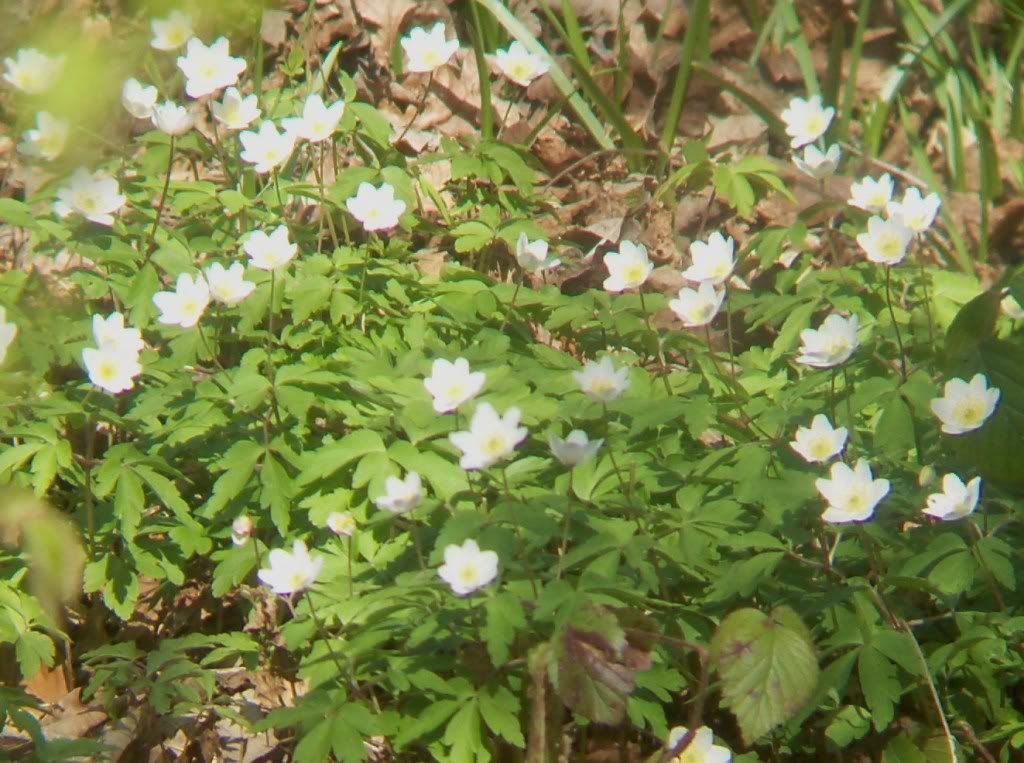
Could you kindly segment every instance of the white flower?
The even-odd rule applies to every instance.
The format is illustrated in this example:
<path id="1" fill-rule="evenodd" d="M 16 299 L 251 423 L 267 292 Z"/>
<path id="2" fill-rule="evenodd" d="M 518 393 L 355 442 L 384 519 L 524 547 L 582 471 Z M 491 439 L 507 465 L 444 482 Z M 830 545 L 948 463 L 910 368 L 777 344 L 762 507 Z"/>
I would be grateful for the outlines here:
<path id="1" fill-rule="evenodd" d="M 229 43 L 226 37 L 221 37 L 209 46 L 205 46 L 198 38 L 192 37 L 187 42 L 186 55 L 177 57 L 177 65 L 186 77 L 186 93 L 193 98 L 198 98 L 215 92 L 221 88 L 235 85 L 241 72 L 247 67 L 244 58 L 230 57 L 229 52 Z"/>
<path id="2" fill-rule="evenodd" d="M 707 242 L 695 241 L 691 243 L 690 250 L 692 265 L 681 273 L 684 279 L 696 283 L 709 282 L 716 286 L 725 282 L 731 274 L 735 265 L 734 250 L 734 240 L 730 237 L 724 237 L 721 233 L 716 231 L 709 236 Z"/>
<path id="3" fill-rule="evenodd" d="M 101 350 L 113 350 L 136 355 L 143 350 L 144 344 L 140 330 L 132 327 L 126 328 L 124 324 L 124 316 L 118 312 L 114 312 L 105 318 L 98 314 L 93 315 L 93 334 L 97 347 Z"/>
<path id="4" fill-rule="evenodd" d="M 535 273 L 554 268 L 561 264 L 560 260 L 549 255 L 549 245 L 547 241 L 540 239 L 530 242 L 525 232 L 520 234 L 517 240 L 515 253 L 516 261 L 523 270 Z"/>
<path id="5" fill-rule="evenodd" d="M 993 413 L 1000 398 L 1000 389 L 993 387 L 989 389 L 987 377 L 980 373 L 974 376 L 969 383 L 961 379 L 953 379 L 945 383 L 943 397 L 931 400 L 930 407 L 933 413 L 941 420 L 943 433 L 957 435 L 979 429 Z"/>
<path id="6" fill-rule="evenodd" d="M 863 459 L 859 459 L 853 468 L 842 462 L 834 463 L 830 470 L 830 479 L 819 478 L 815 482 L 818 492 L 828 501 L 828 506 L 822 515 L 822 520 L 833 523 L 846 523 L 866 520 L 871 517 L 878 502 L 889 493 L 889 480 L 873 478 L 869 464 Z"/>
<path id="7" fill-rule="evenodd" d="M 70 126 L 68 122 L 60 119 L 45 111 L 41 111 L 36 116 L 36 128 L 28 130 L 23 135 L 23 141 L 19 146 L 19 150 L 26 155 L 38 157 L 50 161 L 56 159 L 63 151 L 69 134 Z"/>
<path id="8" fill-rule="evenodd" d="M 9 348 L 17 334 L 17 325 L 12 322 L 7 322 L 6 310 L 3 305 L 0 305 L 0 364 L 2 364 L 5 358 Z"/>
<path id="9" fill-rule="evenodd" d="M 189 328 L 195 326 L 201 318 L 209 303 L 210 297 L 209 287 L 202 275 L 198 275 L 193 279 L 188 273 L 183 273 L 178 276 L 175 291 L 162 291 L 153 295 L 153 302 L 161 312 L 159 320 L 162 324 L 179 326 L 183 328 Z"/>
<path id="10" fill-rule="evenodd" d="M 519 426 L 521 414 L 519 408 L 510 407 L 501 417 L 489 403 L 484 402 L 477 407 L 471 420 L 469 431 L 452 432 L 448 438 L 463 454 L 460 460 L 460 465 L 463 469 L 472 470 L 486 468 L 511 455 L 516 447 L 527 435 L 527 428 Z"/>
<path id="11" fill-rule="evenodd" d="M 935 193 L 930 193 L 923 198 L 918 188 L 912 187 L 906 190 L 900 202 L 891 201 L 887 203 L 886 207 L 889 217 L 899 216 L 904 224 L 916 234 L 921 234 L 931 226 L 941 205 L 941 198 Z"/>
<path id="12" fill-rule="evenodd" d="M 313 142 L 319 142 L 329 139 L 335 131 L 344 111 L 345 104 L 343 100 L 336 101 L 329 108 L 325 105 L 320 95 L 314 94 L 308 96 L 304 104 L 302 117 L 296 118 L 289 118 L 282 121 L 285 129 L 292 132 L 300 138 Z"/>
<path id="13" fill-rule="evenodd" d="M 261 112 L 258 106 L 257 97 L 254 93 L 242 99 L 237 87 L 230 87 L 225 90 L 222 100 L 212 102 L 211 107 L 214 118 L 229 130 L 242 130 L 260 117 Z"/>
<path id="14" fill-rule="evenodd" d="M 597 362 L 588 360 L 581 371 L 573 372 L 573 377 L 581 387 L 582 392 L 594 401 L 604 403 L 610 402 L 621 396 L 629 387 L 629 367 L 625 366 L 616 370 L 612 360 L 608 355 Z"/>
<path id="15" fill-rule="evenodd" d="M 310 555 L 305 544 L 299 540 L 295 540 L 292 553 L 282 549 L 271 550 L 269 554 L 269 567 L 258 571 L 259 580 L 270 587 L 275 594 L 289 595 L 303 591 L 315 583 L 320 573 L 324 561 L 320 556 L 314 557 Z"/>
<path id="16" fill-rule="evenodd" d="M 872 212 L 877 213 L 884 211 L 891 198 L 894 191 L 894 182 L 890 174 L 886 173 L 876 180 L 869 176 L 851 185 L 850 205 Z"/>
<path id="17" fill-rule="evenodd" d="M 797 362 L 819 368 L 828 368 L 844 363 L 860 345 L 857 336 L 859 320 L 856 314 L 847 319 L 837 314 L 829 314 L 818 329 L 804 329 L 800 335 L 802 344 Z"/>
<path id="18" fill-rule="evenodd" d="M 385 488 L 386 494 L 373 499 L 378 508 L 385 510 L 394 514 L 403 514 L 412 510 L 421 503 L 424 494 L 421 479 L 418 473 L 414 471 L 409 471 L 404 480 L 390 475 L 385 482 Z"/>
<path id="19" fill-rule="evenodd" d="M 85 348 L 81 353 L 90 381 L 107 392 L 114 394 L 130 390 L 134 385 L 134 378 L 142 374 L 142 368 L 138 361 L 138 354 L 117 348 L 98 349 L 94 348 Z"/>
<path id="20" fill-rule="evenodd" d="M 604 263 L 609 272 L 609 276 L 603 283 L 603 288 L 610 292 L 620 292 L 627 289 L 638 288 L 643 285 L 653 270 L 653 265 L 649 259 L 646 247 L 635 244 L 628 240 L 623 240 L 620 244 L 618 252 L 612 252 L 604 255 Z"/>
<path id="21" fill-rule="evenodd" d="M 832 144 L 825 153 L 813 145 L 807 145 L 804 149 L 802 158 L 798 155 L 794 155 L 793 161 L 799 170 L 812 178 L 820 180 L 830 176 L 835 173 L 841 159 L 841 150 L 838 144 Z"/>
<path id="22" fill-rule="evenodd" d="M 169 100 L 154 107 L 151 117 L 152 122 L 155 127 L 166 134 L 173 137 L 181 136 L 191 130 L 194 124 L 194 119 L 188 109 Z"/>
<path id="23" fill-rule="evenodd" d="M 549 435 L 549 447 L 556 459 L 565 466 L 572 467 L 589 462 L 594 458 L 604 442 L 604 439 L 589 440 L 588 435 L 583 430 L 572 430 L 564 440 L 554 435 Z"/>
<path id="24" fill-rule="evenodd" d="M 60 187 L 57 192 L 57 200 L 54 205 L 55 212 L 62 218 L 74 213 L 78 213 L 90 221 L 109 226 L 113 225 L 114 215 L 126 202 L 126 197 L 121 194 L 117 180 L 112 176 L 101 171 L 91 173 L 83 168 L 78 168 L 72 175 L 67 185 Z"/>
<path id="25" fill-rule="evenodd" d="M 245 545 L 250 538 L 255 528 L 254 524 L 251 518 L 246 515 L 241 515 L 234 520 L 232 524 L 232 541 L 234 545 L 239 546 Z"/>
<path id="26" fill-rule="evenodd" d="M 467 540 L 460 546 L 451 544 L 446 547 L 444 553 L 444 563 L 438 570 L 438 574 L 451 588 L 456 595 L 465 596 L 490 583 L 496 578 L 498 570 L 498 555 L 493 551 L 482 551 L 474 540 Z"/>
<path id="27" fill-rule="evenodd" d="M 705 726 L 696 730 L 686 749 L 670 763 L 729 763 L 732 759 L 732 753 L 728 748 L 714 744 L 714 736 L 712 730 Z M 668 748 L 671 749 L 683 739 L 689 731 L 686 727 L 675 727 L 671 729 L 668 741 Z"/>
<path id="28" fill-rule="evenodd" d="M 356 529 L 356 521 L 351 512 L 333 512 L 329 514 L 326 520 L 326 526 L 337 535 L 345 537 L 351 537 L 354 533 Z"/>
<path id="29" fill-rule="evenodd" d="M 193 35 L 192 18 L 189 14 L 181 11 L 175 10 L 170 13 L 166 19 L 151 19 L 151 27 L 153 35 L 151 46 L 156 49 L 165 51 L 174 50 L 186 44 Z"/>
<path id="30" fill-rule="evenodd" d="M 38 95 L 50 89 L 60 74 L 66 57 L 61 55 L 51 57 L 34 48 L 24 48 L 17 51 L 14 58 L 4 58 L 5 72 L 4 79 L 16 88 L 30 95 Z"/>
<path id="31" fill-rule="evenodd" d="M 235 263 L 226 269 L 219 263 L 213 263 L 205 270 L 205 276 L 212 299 L 227 306 L 234 306 L 246 299 L 253 291 L 256 285 L 252 282 L 244 280 L 244 269 L 241 263 Z"/>
<path id="32" fill-rule="evenodd" d="M 816 95 L 806 100 L 798 98 L 792 99 L 787 109 L 782 112 L 781 116 L 786 125 L 786 132 L 791 138 L 791 148 L 799 148 L 815 141 L 826 132 L 835 114 L 834 108 L 824 108 L 821 96 Z"/>
<path id="33" fill-rule="evenodd" d="M 463 358 L 457 358 L 453 363 L 443 359 L 435 359 L 432 364 L 431 375 L 424 379 L 424 387 L 432 395 L 434 410 L 438 413 L 445 413 L 456 410 L 463 404 L 477 396 L 484 385 L 486 377 L 484 372 L 470 372 L 468 361 Z"/>
<path id="34" fill-rule="evenodd" d="M 296 136 L 288 130 L 281 132 L 269 121 L 264 121 L 258 131 L 244 131 L 239 134 L 239 139 L 243 147 L 240 155 L 243 160 L 254 165 L 254 169 L 258 173 L 265 174 L 284 164 L 290 156 L 294 148 Z"/>
<path id="35" fill-rule="evenodd" d="M 131 78 L 126 80 L 122 88 L 121 101 L 125 109 L 133 116 L 139 119 L 151 119 L 158 97 L 158 92 L 155 86 L 143 86 L 137 79 Z"/>
<path id="36" fill-rule="evenodd" d="M 428 31 L 422 28 L 413 28 L 408 35 L 400 39 L 400 43 L 407 56 L 406 71 L 412 73 L 424 73 L 431 72 L 445 64 L 458 49 L 459 45 L 458 40 L 445 40 L 445 26 L 443 22 L 438 22 Z"/>
<path id="37" fill-rule="evenodd" d="M 1024 310 L 1014 296 L 1007 292 L 1000 302 L 1000 307 L 1003 314 L 1013 320 L 1019 320 L 1024 319 Z"/>
<path id="38" fill-rule="evenodd" d="M 254 267 L 262 270 L 275 271 L 283 269 L 296 255 L 298 251 L 298 245 L 290 242 L 288 228 L 284 225 L 280 225 L 269 235 L 261 230 L 252 231 L 246 238 L 242 248 L 250 258 L 250 264 Z"/>
<path id="39" fill-rule="evenodd" d="M 951 473 L 944 475 L 942 483 L 942 492 L 930 494 L 927 498 L 924 513 L 942 520 L 956 520 L 967 516 L 975 510 L 979 499 L 981 484 L 980 477 L 973 478 L 965 485 L 956 474 Z"/>
<path id="40" fill-rule="evenodd" d="M 400 218 L 406 209 L 405 202 L 395 198 L 395 190 L 389 183 L 382 183 L 379 189 L 367 182 L 361 182 L 357 190 L 357 194 L 346 201 L 346 207 L 356 220 L 360 222 L 366 231 L 384 230 L 397 226 Z"/>
<path id="41" fill-rule="evenodd" d="M 522 87 L 526 87 L 535 79 L 548 72 L 550 65 L 546 60 L 528 51 L 524 45 L 518 41 L 513 41 L 507 50 L 497 50 L 495 54 L 495 62 L 500 70 L 506 77 Z"/>
<path id="42" fill-rule="evenodd" d="M 790 442 L 790 447 L 795 451 L 808 463 L 824 463 L 840 453 L 845 446 L 848 434 L 848 430 L 844 427 L 834 428 L 825 414 L 817 414 L 813 419 L 810 427 L 799 427 L 796 432 L 794 440 Z"/>
<path id="43" fill-rule="evenodd" d="M 677 298 L 670 301 L 669 306 L 686 327 L 699 327 L 704 326 L 711 322 L 719 310 L 725 298 L 725 290 L 717 291 L 711 281 L 703 281 L 696 290 L 685 287 L 679 290 Z"/>
<path id="44" fill-rule="evenodd" d="M 892 216 L 889 220 L 885 220 L 878 216 L 872 216 L 868 221 L 866 232 L 856 236 L 857 242 L 865 252 L 869 261 L 888 266 L 892 266 L 898 264 L 905 258 L 914 234 L 912 230 L 904 224 L 899 216 Z"/>

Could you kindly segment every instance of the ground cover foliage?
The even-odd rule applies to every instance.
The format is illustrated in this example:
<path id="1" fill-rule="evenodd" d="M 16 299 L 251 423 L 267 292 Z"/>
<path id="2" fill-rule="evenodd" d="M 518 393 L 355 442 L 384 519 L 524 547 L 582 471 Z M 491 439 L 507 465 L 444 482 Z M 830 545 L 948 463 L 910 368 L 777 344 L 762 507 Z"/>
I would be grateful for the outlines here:
<path id="1" fill-rule="evenodd" d="M 475 1 L 452 5 L 317 3 L 40 9 L 34 38 L 12 43 L 4 68 L 4 123 L 12 134 L 0 208 L 8 250 L 0 277 L 0 641 L 8 666 L 0 693 L 4 755 L 27 760 L 601 760 L 1017 760 L 1024 740 L 1020 695 L 1024 612 L 1018 588 L 1024 411 L 1024 277 L 1013 254 L 1020 178 L 1018 67 L 1024 36 L 1014 4 L 862 2 L 822 34 L 794 3 L 736 3 L 731 54 L 781 71 L 773 101 L 723 62 L 725 10 L 698 0 L 681 17 L 668 7 L 602 9 Z M 885 87 L 865 96 L 856 73 L 861 60 L 890 60 Z M 871 33 L 892 23 L 900 48 L 874 52 Z M 112 70 L 102 46 L 135 53 Z"/>

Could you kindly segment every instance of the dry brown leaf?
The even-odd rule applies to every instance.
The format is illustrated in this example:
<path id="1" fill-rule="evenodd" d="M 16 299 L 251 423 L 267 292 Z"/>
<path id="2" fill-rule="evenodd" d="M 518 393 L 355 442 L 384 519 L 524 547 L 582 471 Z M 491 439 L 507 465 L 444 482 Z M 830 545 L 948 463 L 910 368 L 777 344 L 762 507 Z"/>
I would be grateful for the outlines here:
<path id="1" fill-rule="evenodd" d="M 291 16 L 288 12 L 270 9 L 264 9 L 262 13 L 260 31 L 261 38 L 270 46 L 277 47 L 283 45 L 287 38 L 287 23 Z"/>

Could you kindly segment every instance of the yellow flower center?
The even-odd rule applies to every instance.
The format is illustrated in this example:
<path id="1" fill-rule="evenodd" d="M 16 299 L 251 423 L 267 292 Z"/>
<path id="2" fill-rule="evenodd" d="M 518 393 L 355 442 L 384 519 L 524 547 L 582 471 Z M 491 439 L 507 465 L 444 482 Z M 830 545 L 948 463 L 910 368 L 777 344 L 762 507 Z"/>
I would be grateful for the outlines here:
<path id="1" fill-rule="evenodd" d="M 83 192 L 78 195 L 77 202 L 79 209 L 86 213 L 90 214 L 97 211 L 99 205 L 97 197 L 93 194 L 89 192 Z"/>
<path id="2" fill-rule="evenodd" d="M 978 400 L 965 400 L 958 403 L 954 409 L 954 418 L 959 425 L 964 428 L 975 428 L 979 426 L 984 419 L 984 410 Z"/>
<path id="3" fill-rule="evenodd" d="M 825 121 L 820 113 L 814 113 L 808 117 L 805 126 L 805 132 L 809 135 L 813 135 L 816 137 L 825 131 L 826 125 Z"/>
<path id="4" fill-rule="evenodd" d="M 198 71 L 200 79 L 209 80 L 213 79 L 217 74 L 217 69 L 211 62 L 207 61 L 202 63 L 198 68 Z"/>
<path id="5" fill-rule="evenodd" d="M 508 448 L 507 438 L 502 433 L 495 433 L 484 440 L 482 444 L 482 449 L 485 454 L 493 459 L 504 455 Z"/>
<path id="6" fill-rule="evenodd" d="M 530 79 L 532 74 L 532 68 L 527 61 L 517 61 L 510 65 L 509 69 L 511 77 L 519 80 Z"/>
<path id="7" fill-rule="evenodd" d="M 640 285 L 646 278 L 646 269 L 641 263 L 635 263 L 627 266 L 623 272 L 623 279 L 627 284 Z"/>
<path id="8" fill-rule="evenodd" d="M 116 364 L 113 362 L 108 360 L 101 363 L 97 371 L 97 375 L 103 382 L 111 382 L 116 378 L 118 369 Z"/>
<path id="9" fill-rule="evenodd" d="M 846 510 L 850 513 L 860 513 L 864 511 L 868 504 L 868 497 L 863 490 L 856 490 L 849 495 L 846 502 Z"/>
<path id="10" fill-rule="evenodd" d="M 422 57 L 423 63 L 427 66 L 431 68 L 437 67 L 441 63 L 440 56 L 437 50 L 433 49 L 428 49 L 423 52 Z"/>
<path id="11" fill-rule="evenodd" d="M 463 385 L 457 383 L 449 386 L 447 390 L 447 395 L 450 400 L 462 400 L 465 396 L 465 389 Z"/>
<path id="12" fill-rule="evenodd" d="M 192 315 L 199 312 L 199 307 L 198 303 L 194 300 L 185 301 L 182 305 L 182 311 L 188 315 Z"/>
<path id="13" fill-rule="evenodd" d="M 294 590 L 298 590 L 304 587 L 306 580 L 306 576 L 304 572 L 300 570 L 294 570 L 289 576 L 288 580 L 290 587 Z"/>
<path id="14" fill-rule="evenodd" d="M 600 377 L 592 381 L 589 386 L 590 393 L 595 396 L 600 397 L 604 397 L 609 395 L 615 390 L 615 385 L 613 381 L 606 377 Z"/>
<path id="15" fill-rule="evenodd" d="M 850 349 L 850 342 L 844 337 L 833 337 L 827 342 L 826 349 L 829 355 L 836 357 L 846 355 Z"/>
<path id="16" fill-rule="evenodd" d="M 811 441 L 809 448 L 811 453 L 817 460 L 824 460 L 832 455 L 832 443 L 827 439 L 823 437 Z"/>
<path id="17" fill-rule="evenodd" d="M 458 577 L 464 584 L 471 585 L 476 583 L 480 577 L 479 570 L 475 564 L 471 563 L 467 563 L 458 571 Z"/>
<path id="18" fill-rule="evenodd" d="M 894 260 L 900 257 L 903 247 L 901 239 L 897 236 L 892 234 L 888 234 L 880 237 L 878 244 L 878 248 L 884 259 L 889 260 Z"/>

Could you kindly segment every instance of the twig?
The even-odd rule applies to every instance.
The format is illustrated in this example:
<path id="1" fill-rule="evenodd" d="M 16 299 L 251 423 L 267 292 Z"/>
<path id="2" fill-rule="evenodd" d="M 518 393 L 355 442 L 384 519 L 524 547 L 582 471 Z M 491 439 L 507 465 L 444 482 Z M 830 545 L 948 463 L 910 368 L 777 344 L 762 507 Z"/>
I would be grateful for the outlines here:
<path id="1" fill-rule="evenodd" d="M 901 628 L 910 638 L 917 656 L 921 664 L 932 700 L 942 727 L 948 750 L 950 763 L 957 763 L 956 742 L 948 723 L 926 659 L 912 630 L 905 621 L 900 621 Z"/>

